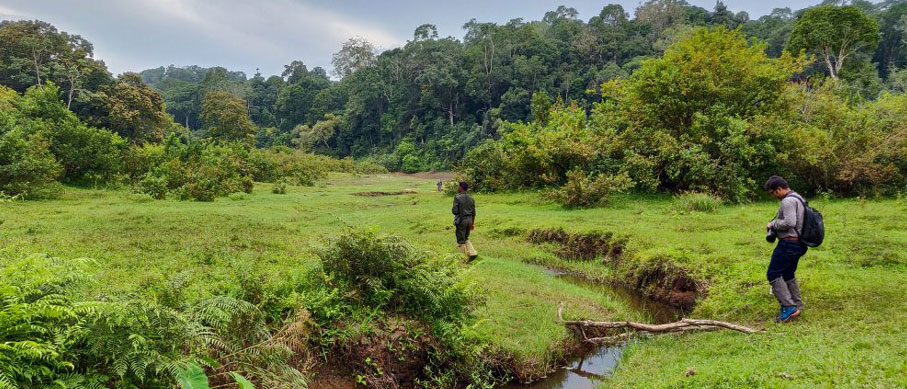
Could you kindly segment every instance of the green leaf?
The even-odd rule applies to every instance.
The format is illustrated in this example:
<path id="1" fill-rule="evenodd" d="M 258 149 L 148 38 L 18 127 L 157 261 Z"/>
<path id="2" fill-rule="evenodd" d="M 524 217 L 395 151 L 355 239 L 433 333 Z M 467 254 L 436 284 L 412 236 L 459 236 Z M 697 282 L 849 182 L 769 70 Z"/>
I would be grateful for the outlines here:
<path id="1" fill-rule="evenodd" d="M 231 376 L 233 376 L 239 387 L 239 389 L 255 389 L 255 386 L 249 381 L 237 372 L 230 372 Z"/>
<path id="2" fill-rule="evenodd" d="M 204 371 L 200 365 L 196 363 L 191 363 L 184 369 L 180 369 L 177 373 L 175 377 L 181 389 L 210 389 L 207 377 Z"/>

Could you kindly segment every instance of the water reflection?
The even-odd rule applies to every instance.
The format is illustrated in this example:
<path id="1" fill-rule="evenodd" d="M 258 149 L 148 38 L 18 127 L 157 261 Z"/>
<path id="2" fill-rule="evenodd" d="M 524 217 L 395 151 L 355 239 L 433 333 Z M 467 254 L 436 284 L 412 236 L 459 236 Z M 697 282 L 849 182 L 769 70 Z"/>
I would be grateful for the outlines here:
<path id="1" fill-rule="evenodd" d="M 545 378 L 536 382 L 524 385 L 520 384 L 509 384 L 502 387 L 504 389 L 591 389 L 612 374 L 619 364 L 626 345 L 622 344 L 597 348 L 588 353 L 569 360 L 567 364 Z M 596 283 L 566 272 L 545 268 L 546 273 L 574 284 L 606 294 L 617 300 L 625 302 L 630 308 L 648 317 L 657 324 L 672 322 L 681 319 L 684 312 L 669 305 L 650 300 L 642 296 L 630 288 L 610 284 Z"/>
<path id="2" fill-rule="evenodd" d="M 559 389 L 563 388 L 576 389 L 593 389 L 597 383 L 610 376 L 619 363 L 625 346 L 620 344 L 619 346 L 603 347 L 596 350 L 587 355 L 570 360 L 567 365 L 551 374 L 546 378 L 527 385 L 517 384 L 512 384 L 502 387 L 508 389 Z"/>

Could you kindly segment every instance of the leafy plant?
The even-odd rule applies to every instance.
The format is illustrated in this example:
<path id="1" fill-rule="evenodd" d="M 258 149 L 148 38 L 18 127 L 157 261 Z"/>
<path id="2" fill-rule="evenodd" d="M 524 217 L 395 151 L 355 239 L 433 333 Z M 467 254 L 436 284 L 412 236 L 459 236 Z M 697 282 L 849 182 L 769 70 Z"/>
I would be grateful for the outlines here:
<path id="1" fill-rule="evenodd" d="M 562 204 L 567 207 L 588 207 L 606 205 L 611 195 L 615 193 L 622 193 L 633 186 L 633 182 L 626 173 L 610 176 L 601 175 L 591 179 L 582 170 L 573 170 L 567 173 L 568 180 L 564 186 L 550 193 L 551 197 Z"/>
<path id="2" fill-rule="evenodd" d="M 682 213 L 700 212 L 711 213 L 716 211 L 722 206 L 723 202 L 720 198 L 714 196 L 706 193 L 696 192 L 687 192 L 674 197 L 674 207 L 677 212 Z"/>

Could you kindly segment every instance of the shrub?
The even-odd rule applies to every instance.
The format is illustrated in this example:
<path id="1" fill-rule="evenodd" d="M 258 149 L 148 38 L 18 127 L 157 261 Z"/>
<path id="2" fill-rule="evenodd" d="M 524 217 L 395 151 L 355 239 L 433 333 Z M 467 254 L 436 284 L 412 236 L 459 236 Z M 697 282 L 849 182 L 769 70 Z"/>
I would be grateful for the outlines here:
<path id="1" fill-rule="evenodd" d="M 676 211 L 680 213 L 701 212 L 711 213 L 716 211 L 722 206 L 723 202 L 720 198 L 714 196 L 706 193 L 696 192 L 689 192 L 675 196 L 674 207 Z"/>
<path id="2" fill-rule="evenodd" d="M 594 178 L 589 178 L 585 172 L 580 170 L 573 170 L 567 173 L 568 181 L 564 186 L 550 193 L 553 198 L 566 207 L 590 207 L 607 205 L 610 195 L 616 193 L 622 193 L 633 187 L 633 182 L 626 173 L 615 175 L 600 175 Z"/>
<path id="3" fill-rule="evenodd" d="M 199 367 L 200 378 L 216 386 L 236 380 L 233 370 L 242 365 L 242 374 L 265 387 L 305 387 L 304 379 L 293 363 L 305 363 L 303 350 L 297 348 L 307 341 L 306 311 L 301 308 L 288 324 L 272 328 L 261 311 L 249 302 L 228 297 L 216 296 L 185 304 L 177 308 L 164 306 L 155 301 L 133 297 L 105 296 L 104 301 L 78 301 L 72 297 L 78 294 L 74 288 L 96 282 L 84 270 L 93 263 L 88 259 L 66 260 L 39 255 L 7 259 L 6 252 L 0 251 L 0 323 L 3 341 L 0 345 L 0 387 L 176 387 L 177 378 L 198 361 L 204 361 L 213 373 L 209 378 Z"/>
<path id="4" fill-rule="evenodd" d="M 403 157 L 401 161 L 401 170 L 406 173 L 415 173 L 423 170 L 423 166 L 422 162 L 418 156 L 411 154 Z"/>
<path id="5" fill-rule="evenodd" d="M 244 192 L 235 192 L 229 194 L 228 197 L 231 200 L 237 201 L 241 200 L 245 200 L 249 198 L 249 194 Z"/>
<path id="6" fill-rule="evenodd" d="M 387 173 L 388 169 L 380 164 L 370 161 L 358 161 L 355 166 L 355 172 L 362 174 L 376 174 Z"/>
<path id="7" fill-rule="evenodd" d="M 146 193 L 131 193 L 126 197 L 130 200 L 136 203 L 144 203 L 149 202 L 154 200 L 156 198 Z"/>
<path id="8" fill-rule="evenodd" d="M 79 182 L 87 180 L 109 180 L 123 170 L 123 156 L 127 146 L 127 141 L 118 135 L 107 130 L 90 127 L 79 121 L 75 114 L 68 110 L 58 98 L 58 88 L 49 82 L 45 87 L 33 87 L 28 89 L 19 104 L 19 126 L 28 134 L 40 134 L 48 141 L 49 149 L 63 168 L 62 180 L 73 182 Z"/>
<path id="9" fill-rule="evenodd" d="M 54 197 L 62 190 L 56 180 L 62 172 L 62 168 L 49 151 L 48 143 L 38 134 L 27 136 L 18 130 L 12 130 L 0 135 L 0 191 L 10 195 L 18 195 L 24 198 L 45 198 Z"/>
<path id="10" fill-rule="evenodd" d="M 327 276 L 342 289 L 351 291 L 347 295 L 356 303 L 411 315 L 427 320 L 457 321 L 469 317 L 473 297 L 466 284 L 457 261 L 450 257 L 438 257 L 417 249 L 398 236 L 379 236 L 376 232 L 358 229 L 350 229 L 318 253 Z"/>
<path id="11" fill-rule="evenodd" d="M 160 199 L 169 196 L 181 199 L 193 199 L 201 201 L 209 201 L 236 192 L 251 193 L 254 187 L 249 166 L 249 152 L 241 144 L 212 144 L 204 142 L 184 142 L 171 135 L 165 142 L 162 152 L 148 147 L 131 154 L 138 160 L 147 162 L 153 166 L 150 171 L 144 174 L 137 184 L 136 190 Z"/>
<path id="12" fill-rule="evenodd" d="M 272 187 L 272 193 L 277 194 L 286 194 L 287 188 L 287 180 L 283 179 L 276 181 Z"/>
<path id="13" fill-rule="evenodd" d="M 505 163 L 506 158 L 501 147 L 501 143 L 489 140 L 468 151 L 457 167 L 459 171 L 473 183 L 475 190 L 484 191 L 495 191 L 508 189 L 511 186 L 506 177 L 510 168 Z"/>

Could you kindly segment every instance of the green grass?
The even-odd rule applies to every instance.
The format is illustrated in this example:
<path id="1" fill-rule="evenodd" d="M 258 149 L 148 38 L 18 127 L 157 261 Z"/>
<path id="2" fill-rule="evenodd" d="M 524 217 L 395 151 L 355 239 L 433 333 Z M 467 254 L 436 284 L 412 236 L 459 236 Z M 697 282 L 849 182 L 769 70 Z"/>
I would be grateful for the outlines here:
<path id="1" fill-rule="evenodd" d="M 721 207 L 712 213 L 677 214 L 671 197 L 618 196 L 608 209 L 567 210 L 541 199 L 537 193 L 476 194 L 478 213 L 473 241 L 481 256 L 469 275 L 485 297 L 476 329 L 492 350 L 512 358 L 512 367 L 526 377 L 540 374 L 558 358 L 571 335 L 554 320 L 558 301 L 566 301 L 568 316 L 608 319 L 640 319 L 624 303 L 546 275 L 538 263 L 561 267 L 600 279 L 619 279 L 635 268 L 667 262 L 684 269 L 709 288 L 691 316 L 735 321 L 766 329 L 765 334 L 711 333 L 664 337 L 632 343 L 618 372 L 605 386 L 673 387 L 830 386 L 894 387 L 907 385 L 907 336 L 903 332 L 907 316 L 907 205 L 895 200 L 865 201 L 850 200 L 814 201 L 826 217 L 828 233 L 824 247 L 809 252 L 801 262 L 798 274 L 807 306 L 803 317 L 791 325 L 779 326 L 770 322 L 777 309 L 763 275 L 773 246 L 763 242 L 764 225 L 778 207 L 774 201 Z M 301 276 L 318 264 L 312 250 L 348 226 L 374 226 L 383 232 L 401 235 L 421 247 L 438 252 L 456 253 L 449 197 L 434 192 L 435 180 L 390 175 L 358 177 L 334 173 L 327 182 L 311 187 L 288 186 L 286 194 L 273 194 L 269 184 L 259 184 L 248 198 L 222 198 L 212 202 L 150 201 L 122 192 L 68 188 L 61 200 L 0 203 L 0 243 L 7 254 L 45 253 L 65 258 L 90 257 L 97 261 L 92 273 L 101 281 L 81 293 L 94 297 L 125 292 L 155 298 L 162 284 L 178 282 L 189 299 L 242 293 L 241 284 L 251 279 L 269 283 Z M 560 226 L 571 232 L 602 230 L 629 236 L 628 251 L 617 268 L 562 260 L 508 232 Z M 416 189 L 416 194 L 374 197 L 353 196 L 354 192 L 403 190 Z M 691 376 L 683 374 L 689 367 L 697 372 Z"/>

